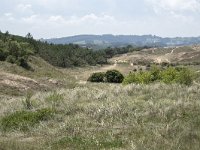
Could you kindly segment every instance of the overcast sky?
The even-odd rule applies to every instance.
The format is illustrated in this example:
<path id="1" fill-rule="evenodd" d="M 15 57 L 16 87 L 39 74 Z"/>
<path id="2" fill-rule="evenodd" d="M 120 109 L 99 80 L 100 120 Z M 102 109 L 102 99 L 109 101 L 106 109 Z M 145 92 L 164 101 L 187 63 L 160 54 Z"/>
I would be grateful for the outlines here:
<path id="1" fill-rule="evenodd" d="M 72 35 L 85 34 L 121 34 L 136 35 L 151 34 L 164 37 L 169 36 L 169 37 L 184 36 L 200 36 L 200 0 L 0 0 L 0 29 L 3 33 L 8 30 L 11 33 L 24 36 L 29 32 L 36 38 L 42 38 L 63 37 Z"/>

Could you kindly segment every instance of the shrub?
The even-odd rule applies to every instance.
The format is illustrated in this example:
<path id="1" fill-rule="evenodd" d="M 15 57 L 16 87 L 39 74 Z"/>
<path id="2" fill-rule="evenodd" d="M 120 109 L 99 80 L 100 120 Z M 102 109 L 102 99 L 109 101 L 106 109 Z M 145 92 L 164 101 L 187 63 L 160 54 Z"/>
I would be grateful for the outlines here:
<path id="1" fill-rule="evenodd" d="M 123 83 L 124 84 L 138 83 L 137 82 L 137 77 L 136 73 L 129 73 L 129 75 L 124 78 Z"/>
<path id="2" fill-rule="evenodd" d="M 88 79 L 88 81 L 93 82 L 102 82 L 117 83 L 122 83 L 122 82 L 124 78 L 124 77 L 119 71 L 115 70 L 110 70 L 105 73 L 103 72 L 93 73 Z"/>
<path id="3" fill-rule="evenodd" d="M 130 73 L 125 79 L 124 77 L 123 84 L 126 84 L 137 83 L 140 84 L 150 84 L 148 83 L 152 82 L 152 74 L 151 76 L 150 72 L 141 72 L 137 73 Z"/>
<path id="4" fill-rule="evenodd" d="M 28 65 L 27 58 L 25 57 L 19 57 L 16 62 L 17 65 L 22 67 L 26 69 L 30 69 L 30 66 Z"/>
<path id="5" fill-rule="evenodd" d="M 152 81 L 160 80 L 160 74 L 162 70 L 160 70 L 162 69 L 156 66 L 153 66 L 150 68 L 151 80 Z"/>
<path id="6" fill-rule="evenodd" d="M 187 85 L 191 85 L 192 84 L 195 77 L 195 73 L 192 71 L 188 69 L 184 68 L 180 69 L 180 70 L 177 75 L 175 81 L 178 83 Z"/>
<path id="7" fill-rule="evenodd" d="M 124 77 L 119 71 L 115 70 L 110 70 L 106 72 L 105 77 L 106 77 L 106 81 L 110 83 L 122 83 L 122 82 L 124 78 Z"/>
<path id="8" fill-rule="evenodd" d="M 152 82 L 159 81 L 163 82 L 167 84 L 178 83 L 180 84 L 191 85 L 193 81 L 195 78 L 195 73 L 192 71 L 186 68 L 182 68 L 178 67 L 174 68 L 175 67 L 170 67 L 164 70 L 163 70 L 155 66 L 151 68 L 150 71 L 142 72 L 142 71 L 138 73 L 131 73 L 124 79 L 123 84 L 139 83 L 140 84 L 148 84 Z"/>
<path id="9" fill-rule="evenodd" d="M 6 58 L 6 60 L 7 62 L 12 63 L 12 64 L 16 62 L 16 58 L 14 56 L 10 55 Z"/>
<path id="10" fill-rule="evenodd" d="M 175 80 L 178 72 L 179 71 L 174 68 L 174 67 L 170 67 L 162 71 L 160 77 L 161 75 L 161 81 L 162 81 L 167 84 L 175 83 L 176 81 Z"/>
<path id="11" fill-rule="evenodd" d="M 104 82 L 105 80 L 105 73 L 101 72 L 97 72 L 99 73 L 94 73 L 89 77 L 88 81 L 93 82 Z"/>
<path id="12" fill-rule="evenodd" d="M 18 111 L 6 116 L 2 118 L 1 123 L 1 129 L 4 131 L 9 131 L 16 130 L 23 131 L 27 131 L 32 127 L 39 123 L 40 121 L 44 121 L 47 120 L 53 116 L 53 110 L 48 108 L 44 109 L 41 109 L 37 111 Z"/>
<path id="13" fill-rule="evenodd" d="M 4 49 L 0 47 L 0 61 L 5 61 L 7 57 L 8 54 L 7 51 L 4 50 Z"/>
<path id="14" fill-rule="evenodd" d="M 136 78 L 138 83 L 145 84 L 149 84 L 151 82 L 152 78 L 151 73 L 149 72 L 139 72 L 137 78 Z"/>

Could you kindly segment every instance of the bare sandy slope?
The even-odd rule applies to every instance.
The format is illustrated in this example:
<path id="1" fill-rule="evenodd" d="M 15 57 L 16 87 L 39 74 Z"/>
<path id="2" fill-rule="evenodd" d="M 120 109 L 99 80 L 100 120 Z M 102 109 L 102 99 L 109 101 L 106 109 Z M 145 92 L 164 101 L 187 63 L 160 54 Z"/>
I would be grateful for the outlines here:
<path id="1" fill-rule="evenodd" d="M 4 72 L 1 71 L 0 74 L 0 84 L 4 86 L 9 86 L 14 88 L 18 88 L 20 90 L 27 90 L 33 88 L 38 88 L 47 86 L 35 80 L 30 78 L 18 75 Z"/>
<path id="2" fill-rule="evenodd" d="M 112 58 L 111 61 L 119 63 L 124 62 L 130 63 L 130 64 L 139 62 L 143 61 L 146 62 L 150 62 L 159 63 L 159 64 L 164 62 L 169 63 L 186 61 L 191 62 L 199 60 L 200 62 L 200 46 L 191 46 L 189 47 L 183 47 L 165 48 L 159 48 L 145 49 L 140 52 L 135 52 L 124 55 L 121 55 L 117 57 Z"/>
<path id="3" fill-rule="evenodd" d="M 55 89 L 63 86 L 66 83 L 62 80 L 64 76 L 67 81 L 67 79 L 68 75 L 66 75 L 58 69 L 57 68 L 50 65 L 40 58 L 35 57 L 31 57 L 30 60 L 29 64 L 31 65 L 32 69 L 33 70 L 27 70 L 14 64 L 12 64 L 5 62 L 0 62 L 0 96 L 1 94 L 12 95 L 22 95 L 28 91 L 45 91 Z"/>

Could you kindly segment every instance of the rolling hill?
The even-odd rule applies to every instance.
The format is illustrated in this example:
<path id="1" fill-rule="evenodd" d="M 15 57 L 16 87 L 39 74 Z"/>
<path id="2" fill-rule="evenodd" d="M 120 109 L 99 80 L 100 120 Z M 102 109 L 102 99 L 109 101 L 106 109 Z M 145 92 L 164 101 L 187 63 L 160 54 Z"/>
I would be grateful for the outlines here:
<path id="1" fill-rule="evenodd" d="M 80 45 L 84 47 L 90 47 L 94 49 L 98 49 L 108 47 L 120 47 L 129 45 L 138 46 L 153 46 L 153 47 L 157 46 L 161 47 L 172 46 L 179 46 L 190 45 L 199 44 L 200 42 L 200 37 L 183 37 L 167 38 L 163 38 L 158 36 L 148 35 L 140 35 L 142 36 L 136 35 L 116 35 L 107 34 L 103 35 L 81 35 L 66 37 L 61 38 L 43 39 L 42 40 L 50 43 L 59 44 L 67 44 L 71 43 Z"/>

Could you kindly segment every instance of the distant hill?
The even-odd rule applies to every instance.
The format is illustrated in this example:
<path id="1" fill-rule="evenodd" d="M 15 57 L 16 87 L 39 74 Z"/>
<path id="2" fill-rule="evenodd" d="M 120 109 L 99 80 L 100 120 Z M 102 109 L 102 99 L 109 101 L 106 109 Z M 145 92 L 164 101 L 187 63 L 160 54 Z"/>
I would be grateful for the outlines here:
<path id="1" fill-rule="evenodd" d="M 84 46 L 89 47 L 96 49 L 108 47 L 120 47 L 129 45 L 138 46 L 159 46 L 163 47 L 168 46 L 180 46 L 189 45 L 200 44 L 200 37 L 183 37 L 167 38 L 163 38 L 158 36 L 148 35 L 141 35 L 143 36 L 135 35 L 116 35 L 107 34 L 103 35 L 81 35 L 66 37 L 61 38 L 43 39 L 45 41 L 56 44 L 67 44 L 71 43 L 80 45 L 84 47 Z"/>

